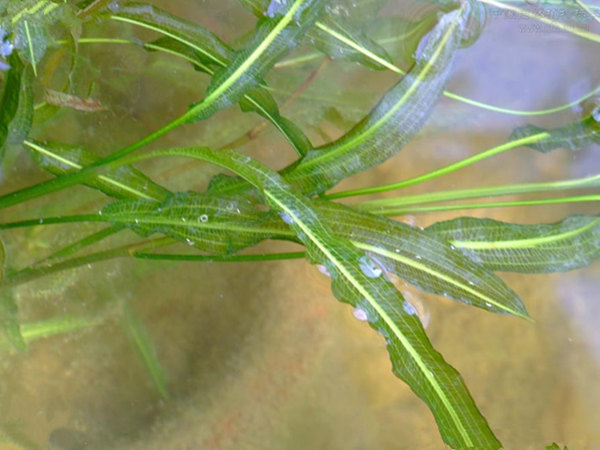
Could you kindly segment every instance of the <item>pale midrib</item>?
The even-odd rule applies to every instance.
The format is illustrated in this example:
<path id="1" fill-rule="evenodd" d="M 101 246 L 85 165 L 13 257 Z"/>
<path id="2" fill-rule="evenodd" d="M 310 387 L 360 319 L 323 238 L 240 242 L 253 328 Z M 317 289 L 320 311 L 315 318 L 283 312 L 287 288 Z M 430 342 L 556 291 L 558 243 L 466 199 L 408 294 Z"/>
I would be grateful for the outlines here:
<path id="1" fill-rule="evenodd" d="M 599 218 L 579 228 L 560 234 L 535 238 L 520 239 L 514 240 L 487 242 L 476 241 L 478 242 L 456 240 L 451 242 L 455 247 L 459 248 L 475 250 L 478 249 L 512 249 L 533 247 L 570 238 L 586 231 L 593 227 L 600 222 L 600 218 Z"/>
<path id="2" fill-rule="evenodd" d="M 282 211 L 285 211 L 319 249 L 351 283 L 358 292 L 369 302 L 386 324 L 390 328 L 406 350 L 411 356 L 418 366 L 422 373 L 429 382 L 446 408 L 465 442 L 466 446 L 473 446 L 470 438 L 449 400 L 435 378 L 421 359 L 414 347 L 410 344 L 397 326 L 385 311 L 365 288 L 352 275 L 347 269 L 329 249 L 313 233 L 311 228 L 306 226 L 295 212 L 288 208 L 286 204 L 273 195 L 271 191 L 265 190 L 265 195 L 271 199 Z"/>
<path id="3" fill-rule="evenodd" d="M 403 106 L 428 74 L 437 60 L 441 52 L 445 46 L 450 36 L 457 24 L 453 23 L 446 32 L 443 37 L 431 58 L 427 62 L 425 66 L 404 94 L 393 107 L 370 127 L 359 135 L 330 151 L 322 152 L 317 156 L 300 164 L 297 170 L 309 168 L 315 165 L 320 165 L 324 159 L 337 159 L 339 154 L 349 147 L 351 148 L 359 144 L 364 140 L 377 131 L 399 108 Z"/>
<path id="4" fill-rule="evenodd" d="M 40 146 L 28 141 L 24 141 L 23 143 L 32 149 L 56 160 L 75 169 L 79 170 L 83 168 L 83 166 L 58 155 Z M 97 175 L 97 178 L 110 184 L 147 200 L 156 200 L 156 198 L 150 196 L 129 186 L 103 175 Z"/>
<path id="5" fill-rule="evenodd" d="M 450 277 L 432 269 L 421 263 L 393 252 L 390 252 L 381 248 L 357 241 L 351 241 L 355 246 L 364 250 L 381 255 L 398 262 L 407 265 L 448 283 L 465 291 L 494 306 L 511 314 L 525 318 L 528 318 L 521 313 L 513 310 L 493 299 L 467 285 L 465 285 Z"/>

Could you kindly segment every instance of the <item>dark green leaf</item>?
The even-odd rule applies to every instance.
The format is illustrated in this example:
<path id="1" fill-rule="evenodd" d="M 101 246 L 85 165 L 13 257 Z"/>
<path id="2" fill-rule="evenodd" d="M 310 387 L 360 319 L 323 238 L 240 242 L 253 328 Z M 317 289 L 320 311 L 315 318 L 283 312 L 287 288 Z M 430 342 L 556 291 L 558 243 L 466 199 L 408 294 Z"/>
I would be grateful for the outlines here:
<path id="1" fill-rule="evenodd" d="M 446 240 L 433 233 L 415 228 L 400 222 L 358 211 L 344 205 L 321 201 L 316 203 L 321 219 L 329 224 L 335 233 L 345 237 L 362 250 L 367 251 L 380 267 L 380 269 L 394 274 L 425 291 L 444 296 L 494 312 L 511 314 L 526 318 L 528 314 L 521 300 L 504 282 L 490 271 L 473 262 L 448 244 Z"/>
<path id="2" fill-rule="evenodd" d="M 379 164 L 395 154 L 417 133 L 428 117 L 442 93 L 445 84 L 451 72 L 451 64 L 455 51 L 459 45 L 467 17 L 466 8 L 446 13 L 430 33 L 417 63 L 412 70 L 389 91 L 385 95 L 371 112 L 351 130 L 339 139 L 332 143 L 311 151 L 301 160 L 283 171 L 286 180 L 302 189 L 306 193 L 313 194 L 322 192 L 348 176 L 365 170 Z"/>
<path id="3" fill-rule="evenodd" d="M 155 183 L 143 174 L 132 167 L 121 167 L 115 170 L 97 176 L 85 183 L 87 186 L 98 189 L 108 195 L 118 198 L 142 198 L 152 200 L 162 200 L 169 191 Z M 36 142 L 26 142 L 26 145 L 35 161 L 44 169 L 57 176 L 74 172 L 95 162 L 101 158 L 85 148 L 60 144 L 47 143 L 43 145 Z"/>
<path id="4" fill-rule="evenodd" d="M 546 132 L 548 136 L 537 142 L 527 146 L 544 153 L 560 148 L 576 151 L 582 149 L 593 143 L 600 144 L 600 121 L 595 120 L 594 116 L 590 115 L 581 121 L 564 126 L 549 130 L 533 125 L 525 125 L 514 130 L 510 137 L 511 141 Z"/>
<path id="5" fill-rule="evenodd" d="M 106 206 L 102 211 L 102 217 L 115 224 L 123 225 L 144 236 L 160 233 L 210 253 L 222 255 L 228 255 L 266 239 L 278 237 L 293 237 L 276 216 L 258 210 L 248 201 L 238 198 L 189 192 L 172 194 L 160 203 L 144 201 L 117 201 Z"/>
<path id="6" fill-rule="evenodd" d="M 512 272 L 533 273 L 559 272 L 577 269 L 587 265 L 600 257 L 600 218 L 596 216 L 581 216 L 569 216 L 562 221 L 552 224 L 521 225 L 492 220 L 465 217 L 437 223 L 427 229 L 431 232 L 437 234 L 447 240 L 471 260 L 492 270 Z"/>
<path id="7" fill-rule="evenodd" d="M 276 173 L 255 161 L 238 153 L 227 151 L 215 151 L 204 148 L 184 148 L 158 151 L 131 160 L 162 156 L 188 156 L 211 162 L 233 171 L 261 190 L 268 204 L 280 214 L 282 220 L 288 224 L 306 247 L 311 262 L 325 266 L 332 278 L 332 289 L 337 298 L 355 307 L 358 316 L 363 317 L 386 339 L 394 373 L 409 384 L 415 393 L 427 403 L 435 417 L 444 440 L 454 448 L 477 448 L 496 449 L 501 447 L 484 418 L 478 410 L 458 372 L 445 362 L 441 355 L 432 347 L 414 310 L 410 308 L 391 282 L 372 270 L 373 260 L 365 253 L 357 249 L 346 239 L 335 235 L 319 215 L 312 202 L 302 196 Z"/>
<path id="8" fill-rule="evenodd" d="M 16 53 L 13 53 L 8 60 L 11 67 L 7 75 L 4 87 L 4 91 L 0 105 L 0 161 L 2 161 L 6 151 L 8 148 L 19 147 L 27 137 L 31 128 L 33 116 L 33 100 L 32 77 L 31 70 L 25 67 Z"/>

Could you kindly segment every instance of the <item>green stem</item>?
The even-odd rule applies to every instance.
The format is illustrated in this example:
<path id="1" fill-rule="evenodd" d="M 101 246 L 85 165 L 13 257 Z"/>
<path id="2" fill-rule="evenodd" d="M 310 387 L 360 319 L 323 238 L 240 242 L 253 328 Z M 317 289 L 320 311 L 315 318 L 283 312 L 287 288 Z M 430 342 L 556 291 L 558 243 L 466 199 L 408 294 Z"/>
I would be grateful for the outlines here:
<path id="1" fill-rule="evenodd" d="M 380 210 L 389 207 L 395 207 L 461 200 L 477 198 L 502 196 L 515 194 L 538 193 L 562 190 L 579 189 L 597 186 L 600 182 L 600 174 L 578 179 L 535 183 L 516 184 L 479 188 L 433 192 L 415 195 L 392 198 L 380 199 L 358 203 L 357 207 L 376 213 Z"/>
<path id="2" fill-rule="evenodd" d="M 287 252 L 260 254 L 250 254 L 225 256 L 207 255 L 183 254 L 167 254 L 137 252 L 132 256 L 142 259 L 159 260 L 182 261 L 227 262 L 240 262 L 263 261 L 270 261 L 290 259 L 300 259 L 306 257 L 306 252 L 298 251 L 300 252 Z"/>
<path id="3" fill-rule="evenodd" d="M 389 191 L 406 187 L 434 179 L 473 164 L 482 160 L 520 146 L 532 144 L 550 136 L 546 131 L 529 136 L 511 141 L 505 143 L 437 170 L 396 183 L 367 188 L 344 191 L 322 196 L 326 199 L 332 199 L 364 195 Z"/>

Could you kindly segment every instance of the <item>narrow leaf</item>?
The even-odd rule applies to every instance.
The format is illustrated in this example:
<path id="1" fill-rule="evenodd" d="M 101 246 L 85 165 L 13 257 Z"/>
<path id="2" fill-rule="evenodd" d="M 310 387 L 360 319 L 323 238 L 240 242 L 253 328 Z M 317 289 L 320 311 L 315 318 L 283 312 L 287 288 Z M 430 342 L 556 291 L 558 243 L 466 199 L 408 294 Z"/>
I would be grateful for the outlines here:
<path id="1" fill-rule="evenodd" d="M 541 152 L 546 153 L 559 148 L 575 151 L 582 149 L 593 143 L 600 144 L 600 120 L 596 120 L 593 114 L 582 120 L 562 127 L 555 128 L 551 130 L 532 125 L 525 125 L 514 130 L 510 137 L 510 140 L 515 140 L 541 133 L 548 133 L 548 136 L 541 140 L 527 146 Z"/>
<path id="2" fill-rule="evenodd" d="M 162 398 L 168 398 L 167 383 L 165 372 L 156 355 L 156 352 L 150 334 L 137 315 L 125 302 L 123 302 L 122 315 L 122 319 L 121 323 L 129 339 L 130 343 L 139 357 L 144 367 L 148 372 L 157 390 Z"/>
<path id="3" fill-rule="evenodd" d="M 523 225 L 507 223 L 490 219 L 482 219 L 465 217 L 437 223 L 431 226 L 427 230 L 440 236 L 447 240 L 471 260 L 492 270 L 511 272 L 534 273 L 560 272 L 582 268 L 600 257 L 600 217 L 578 215 L 568 217 L 560 222 L 549 224 Z"/>
<path id="4" fill-rule="evenodd" d="M 168 191 L 134 168 L 124 166 L 101 175 L 98 175 L 90 181 L 86 182 L 87 186 L 98 189 L 108 195 L 118 198 L 141 198 L 151 200 L 159 200 L 165 197 Z M 65 144 L 45 143 L 42 147 L 41 143 L 27 141 L 26 145 L 35 161 L 44 169 L 57 176 L 75 172 L 101 159 L 90 151 L 81 147 L 69 146 Z"/>
<path id="5" fill-rule="evenodd" d="M 179 241 L 213 254 L 228 255 L 266 239 L 278 237 L 292 237 L 276 215 L 257 210 L 250 202 L 240 198 L 188 192 L 169 195 L 162 203 L 143 201 L 117 201 L 106 206 L 102 211 L 102 217 L 116 225 L 123 225 L 144 236 L 160 233 Z"/>
<path id="6" fill-rule="evenodd" d="M 448 297 L 493 312 L 516 315 L 525 318 L 529 317 L 521 300 L 503 281 L 487 269 L 473 262 L 448 244 L 446 240 L 433 233 L 382 217 L 364 213 L 343 205 L 319 200 L 317 209 L 322 219 L 329 224 L 335 233 L 347 238 L 357 247 L 367 252 L 377 264 L 380 270 L 393 273 L 424 291 Z"/>
<path id="7" fill-rule="evenodd" d="M 2 99 L 0 103 L 0 160 L 1 162 L 7 149 L 20 146 L 27 137 L 31 128 L 33 117 L 33 99 L 32 78 L 31 71 L 25 67 L 16 53 L 14 53 L 8 58 L 11 68 L 6 77 Z"/>
<path id="8" fill-rule="evenodd" d="M 397 153 L 419 130 L 426 120 L 442 93 L 445 84 L 451 72 L 451 64 L 455 51 L 459 45 L 467 17 L 466 12 L 468 7 L 445 14 L 429 35 L 418 62 L 411 71 L 390 90 L 383 97 L 373 110 L 350 131 L 332 143 L 311 151 L 300 161 L 285 169 L 283 173 L 287 181 L 298 186 L 305 192 L 312 194 L 322 192 L 348 176 L 365 170 L 379 164 Z"/>
<path id="9" fill-rule="evenodd" d="M 14 350 L 21 351 L 26 349 L 26 344 L 21 334 L 19 321 L 18 318 L 18 308 L 11 291 L 4 289 L 0 291 L 0 341 L 2 344 L 6 344 Z"/>
<path id="10" fill-rule="evenodd" d="M 106 110 L 106 108 L 98 99 L 90 98 L 82 98 L 62 92 L 50 89 L 45 89 L 45 100 L 48 104 L 61 107 L 66 107 L 85 112 L 97 112 Z"/>
<path id="11" fill-rule="evenodd" d="M 188 156 L 211 162 L 233 171 L 261 190 L 267 202 L 293 230 L 305 246 L 312 262 L 325 266 L 332 277 L 332 290 L 339 299 L 354 306 L 373 328 L 380 332 L 386 339 L 394 373 L 409 384 L 415 393 L 428 404 L 435 417 L 444 440 L 454 448 L 474 447 L 495 449 L 500 448 L 500 444 L 489 428 L 485 419 L 477 409 L 458 372 L 445 362 L 440 354 L 433 349 L 414 310 L 410 309 L 393 285 L 382 276 L 370 270 L 369 256 L 356 248 L 346 239 L 335 235 L 321 218 L 311 201 L 303 197 L 276 173 L 245 156 L 229 151 L 214 151 L 203 148 L 170 149 L 130 158 L 129 162 L 159 156 Z"/>
<path id="12" fill-rule="evenodd" d="M 42 320 L 36 322 L 22 323 L 20 327 L 22 336 L 25 342 L 29 343 L 36 340 L 55 336 L 61 334 L 69 333 L 94 326 L 99 323 L 97 319 L 92 319 L 78 316 L 68 315 L 63 315 Z"/>
<path id="13" fill-rule="evenodd" d="M 179 56 L 187 60 L 193 64 L 194 68 L 212 76 L 218 68 L 226 68 L 230 63 L 234 51 L 214 34 L 198 25 L 188 22 L 150 5 L 138 4 L 129 4 L 112 17 L 161 32 L 165 36 L 149 43 L 144 44 L 144 48 L 151 50 L 159 50 Z M 312 145 L 302 131 L 288 120 L 280 115 L 276 102 L 269 93 L 262 88 L 255 88 L 245 94 L 239 103 L 243 111 L 254 111 L 273 123 L 284 135 L 300 155 L 304 155 Z"/>
<path id="14" fill-rule="evenodd" d="M 240 101 L 246 92 L 259 84 L 263 77 L 271 68 L 277 60 L 298 44 L 306 31 L 316 20 L 324 4 L 324 0 L 297 0 L 284 3 L 280 14 L 274 14 L 273 18 L 262 19 L 257 26 L 252 37 L 244 49 L 235 52 L 229 65 L 215 73 L 208 88 L 204 99 L 199 103 L 191 107 L 187 115 L 189 119 L 193 121 L 207 118 L 219 110 L 230 106 Z"/>
<path id="15" fill-rule="evenodd" d="M 47 46 L 47 40 L 48 38 L 45 26 L 44 24 L 29 20 L 23 20 L 18 24 L 16 42 L 24 42 L 24 48 L 22 52 L 23 56 L 32 66 L 34 74 L 37 76 L 37 66 L 45 54 Z"/>

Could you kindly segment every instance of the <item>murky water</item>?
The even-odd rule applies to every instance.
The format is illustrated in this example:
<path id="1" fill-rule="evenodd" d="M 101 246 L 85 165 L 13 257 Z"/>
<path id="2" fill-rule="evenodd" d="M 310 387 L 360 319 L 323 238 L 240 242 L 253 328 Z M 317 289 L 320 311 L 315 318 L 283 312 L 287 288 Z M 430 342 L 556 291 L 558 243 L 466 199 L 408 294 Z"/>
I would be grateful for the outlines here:
<path id="1" fill-rule="evenodd" d="M 86 330 L 32 342 L 26 352 L 3 352 L 0 368 L 0 431 L 27 448 L 220 449 L 444 449 L 430 412 L 393 374 L 382 339 L 330 294 L 329 279 L 303 261 L 251 263 L 169 263 L 117 260 L 65 272 L 20 286 L 14 292 L 24 322 L 66 313 L 101 317 L 99 324 Z M 567 274 L 525 276 L 501 275 L 523 299 L 536 323 L 494 315 L 400 286 L 429 319 L 428 332 L 434 344 L 460 372 L 497 435 L 508 449 L 538 449 L 555 441 L 576 449 L 600 449 L 600 384 L 599 282 L 597 265 Z M 600 83 L 600 46 L 554 30 L 524 27 L 528 22 L 502 15 L 491 18 L 476 45 L 460 51 L 449 89 L 475 99 L 510 108 L 541 109 L 572 101 Z M 40 132 L 46 137 L 84 143 L 104 153 L 137 139 L 181 112 L 207 79 L 190 72 L 185 64 L 164 56 L 144 54 L 140 49 L 125 47 L 115 54 L 114 49 L 85 49 L 84 76 L 98 80 L 99 94 L 111 99 L 112 110 L 93 116 L 63 114 L 55 127 Z M 541 126 L 556 126 L 578 118 L 577 108 L 533 119 L 487 112 L 443 98 L 424 131 L 393 160 L 341 184 L 341 189 L 397 181 L 457 160 L 503 142 L 513 128 L 531 122 Z M 287 112 L 302 122 L 313 139 L 341 132 L 335 125 L 357 119 L 396 77 L 387 73 L 374 74 L 354 65 L 332 62 L 320 73 L 322 84 L 311 85 Z M 600 171 L 596 146 L 574 155 L 559 151 L 545 156 L 526 149 L 515 150 L 409 192 L 578 177 Z M 230 40 L 253 28 L 250 14 L 239 14 L 236 2 L 164 2 L 154 2 L 207 26 Z M 160 141 L 163 146 L 197 142 L 217 147 L 260 122 L 255 116 L 232 109 L 209 121 L 175 131 Z M 124 303 L 137 313 L 149 332 L 167 376 L 169 398 L 162 400 L 121 327 L 121 308 Z M 11 232 L 6 249 L 20 267 L 36 256 L 69 242 L 76 228 L 66 226 Z M 103 204 L 101 196 L 79 187 L 68 195 L 56 194 L 11 212 L 12 218 L 35 211 L 47 215 L 88 210 Z M 525 223 L 555 221 L 575 211 L 596 212 L 593 205 L 474 210 L 465 213 Z M 166 167 L 147 165 L 147 169 L 172 189 L 202 188 L 216 171 L 210 167 L 180 172 L 177 160 Z M 275 167 L 283 167 L 294 157 L 280 137 L 270 130 L 243 149 Z M 44 178 L 25 158 L 19 162 L 23 177 L 15 182 L 6 176 L 3 193 Z M 337 122 L 306 117 L 312 103 L 331 100 L 336 106 Z M 407 219 L 423 226 L 450 215 L 430 214 Z M 319 64 L 319 60 L 288 72 L 300 80 Z M 177 83 L 165 83 L 173 78 L 164 68 L 177 72 Z M 598 33 L 600 27 L 589 19 L 584 24 Z M 97 36 L 107 31 L 98 26 L 88 34 Z M 236 129 L 219 125 L 230 118 Z M 168 170 L 178 175 L 160 178 Z M 0 443 L 1 449 L 19 447 Z M 383 11 L 396 11 L 397 3 Z"/>

